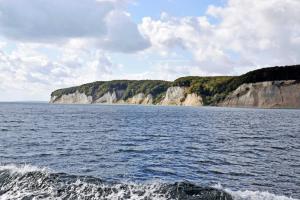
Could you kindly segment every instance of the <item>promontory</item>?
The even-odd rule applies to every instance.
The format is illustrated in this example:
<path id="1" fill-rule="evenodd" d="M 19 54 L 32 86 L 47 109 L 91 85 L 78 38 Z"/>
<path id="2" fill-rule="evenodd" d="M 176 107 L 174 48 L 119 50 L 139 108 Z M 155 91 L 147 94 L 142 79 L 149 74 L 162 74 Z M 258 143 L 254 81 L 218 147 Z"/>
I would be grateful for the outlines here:
<path id="1" fill-rule="evenodd" d="M 300 65 L 295 65 L 291 66 L 287 66 L 264 68 L 249 72 L 240 76 L 219 76 L 209 77 L 191 76 L 179 78 L 172 82 L 160 80 L 124 80 L 100 81 L 89 83 L 79 86 L 56 90 L 51 95 L 50 103 L 63 104 L 133 104 L 156 105 L 204 106 L 244 107 L 273 108 L 300 108 Z"/>

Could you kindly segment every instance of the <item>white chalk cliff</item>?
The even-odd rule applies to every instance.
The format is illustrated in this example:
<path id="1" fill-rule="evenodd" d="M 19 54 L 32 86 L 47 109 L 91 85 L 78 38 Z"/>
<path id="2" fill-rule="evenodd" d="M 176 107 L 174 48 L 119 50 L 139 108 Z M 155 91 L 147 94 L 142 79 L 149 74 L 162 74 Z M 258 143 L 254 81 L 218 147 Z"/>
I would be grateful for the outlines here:
<path id="1" fill-rule="evenodd" d="M 224 101 L 219 104 L 220 106 L 233 107 L 248 107 L 271 108 L 300 108 L 300 83 L 296 81 L 291 80 L 287 81 L 274 81 L 254 83 L 244 84 L 239 87 L 229 95 L 228 95 Z"/>
<path id="2" fill-rule="evenodd" d="M 201 106 L 203 105 L 203 101 L 201 97 L 194 93 L 190 94 L 187 94 L 187 95 L 182 105 L 187 106 Z"/>
<path id="3" fill-rule="evenodd" d="M 300 108 L 300 81 L 289 80 L 287 81 L 273 81 L 263 82 L 244 84 L 240 86 L 226 97 L 223 101 L 218 104 L 218 106 L 233 107 L 247 107 L 270 108 Z M 191 106 L 203 106 L 203 101 L 202 97 L 194 93 L 189 93 L 188 88 L 182 87 L 169 87 L 161 100 L 155 103 L 152 94 L 145 95 L 144 93 L 139 93 L 127 99 L 121 99 L 125 91 L 119 90 L 108 92 L 99 98 L 92 97 L 77 91 L 75 93 L 65 94 L 59 97 L 55 96 L 51 97 L 50 103 L 65 104 L 93 104 L 91 103 L 100 104 L 136 104 L 153 105 L 151 104 L 166 105 Z"/>
<path id="4" fill-rule="evenodd" d="M 51 97 L 50 103 L 65 104 L 91 104 L 92 102 L 92 96 L 88 96 L 85 94 L 77 91 L 74 93 L 68 94 L 64 94 L 60 97 L 59 98 L 56 96 Z"/>
<path id="5" fill-rule="evenodd" d="M 172 105 L 191 106 L 202 106 L 203 104 L 202 98 L 196 94 L 195 93 L 189 94 L 188 93 L 187 88 L 181 87 L 169 87 L 167 91 L 165 97 L 161 102 L 160 104 L 163 105 Z"/>
<path id="6" fill-rule="evenodd" d="M 98 103 L 102 104 L 100 103 L 112 104 L 117 102 L 118 101 L 116 92 L 114 91 L 115 92 L 110 93 L 112 92 L 108 92 L 98 99 L 95 100 L 94 103 Z"/>
<path id="7" fill-rule="evenodd" d="M 55 96 L 51 97 L 50 103 L 63 104 L 121 104 L 139 104 L 150 105 L 154 104 L 153 96 L 151 94 L 145 95 L 144 93 L 140 93 L 126 100 L 120 98 L 123 94 L 124 91 L 120 91 L 108 92 L 104 94 L 104 95 L 97 99 L 93 99 L 93 96 L 88 96 L 83 93 L 75 92 L 76 93 L 65 94 L 60 97 Z M 172 105 L 193 106 L 201 106 L 203 103 L 201 97 L 195 94 L 187 94 L 187 89 L 183 87 L 170 87 L 167 91 L 164 98 L 156 104 L 163 105 Z"/>
<path id="8" fill-rule="evenodd" d="M 147 97 L 144 93 L 140 93 L 136 95 L 131 98 L 130 97 L 127 101 L 128 104 L 145 104 L 143 105 L 153 104 L 153 98 L 151 94 L 148 94 Z"/>

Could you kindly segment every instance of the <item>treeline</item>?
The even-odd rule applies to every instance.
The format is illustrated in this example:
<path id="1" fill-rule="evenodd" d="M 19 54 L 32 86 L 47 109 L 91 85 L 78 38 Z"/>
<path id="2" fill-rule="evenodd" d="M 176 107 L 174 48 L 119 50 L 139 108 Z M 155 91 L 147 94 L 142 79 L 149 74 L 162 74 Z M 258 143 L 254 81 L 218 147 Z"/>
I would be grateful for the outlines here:
<path id="1" fill-rule="evenodd" d="M 279 66 L 267 68 L 264 68 L 252 71 L 240 76 L 236 77 L 227 83 L 225 88 L 223 89 L 229 92 L 233 90 L 234 90 L 241 85 L 245 83 L 251 83 L 268 81 L 285 80 L 300 80 L 300 65 L 295 65 L 291 66 L 283 66 L 279 67 Z"/>

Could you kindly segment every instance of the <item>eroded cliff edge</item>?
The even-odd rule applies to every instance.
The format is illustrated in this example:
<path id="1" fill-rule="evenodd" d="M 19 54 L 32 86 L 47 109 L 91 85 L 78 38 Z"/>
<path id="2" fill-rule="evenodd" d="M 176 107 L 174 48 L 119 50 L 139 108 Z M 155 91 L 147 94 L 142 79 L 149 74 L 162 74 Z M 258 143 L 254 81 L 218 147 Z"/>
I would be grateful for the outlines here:
<path id="1" fill-rule="evenodd" d="M 226 97 L 225 100 L 219 103 L 219 106 L 230 107 L 247 107 L 270 108 L 300 108 L 300 82 L 295 80 L 290 80 L 286 81 L 271 81 L 255 83 L 244 84 L 239 87 L 233 92 Z"/>
<path id="2" fill-rule="evenodd" d="M 231 76 L 203 77 L 192 76 L 179 78 L 172 82 L 156 80 L 131 80 L 101 81 L 85 84 L 80 86 L 56 90 L 51 95 L 50 103 L 71 104 L 133 104 L 156 105 L 202 106 L 206 105 L 236 107 L 282 108 L 300 108 L 300 65 L 266 68 L 249 72 L 243 75 L 235 77 Z"/>
<path id="3" fill-rule="evenodd" d="M 60 96 L 52 96 L 50 102 L 50 103 L 63 104 L 135 104 L 152 105 L 156 104 L 157 105 L 167 105 L 198 106 L 202 106 L 203 102 L 201 97 L 194 93 L 188 94 L 187 88 L 183 87 L 168 87 L 164 95 L 160 99 L 154 98 L 152 94 L 139 93 L 129 98 L 125 99 L 123 95 L 124 91 L 116 90 L 112 92 L 107 92 L 102 96 L 98 98 L 93 98 L 93 96 L 88 96 L 84 93 L 80 93 L 77 89 L 74 93 L 64 94 Z"/>

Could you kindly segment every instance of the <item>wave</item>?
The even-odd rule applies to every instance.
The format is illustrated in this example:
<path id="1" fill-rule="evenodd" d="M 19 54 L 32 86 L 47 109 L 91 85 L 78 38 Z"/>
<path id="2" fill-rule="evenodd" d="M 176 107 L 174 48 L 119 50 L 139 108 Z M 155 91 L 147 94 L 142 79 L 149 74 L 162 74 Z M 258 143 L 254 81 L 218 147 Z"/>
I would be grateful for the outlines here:
<path id="1" fill-rule="evenodd" d="M 266 192 L 236 191 L 232 191 L 228 189 L 224 189 L 220 186 L 208 187 L 199 186 L 188 182 L 171 183 L 158 183 L 160 182 L 139 184 L 135 183 L 117 183 L 107 182 L 94 177 L 69 175 L 64 173 L 52 173 L 49 169 L 26 165 L 19 166 L 13 165 L 0 166 L 0 200 L 39 199 L 43 199 L 52 200 L 56 199 L 61 200 L 86 199 L 97 200 L 95 199 L 116 200 L 124 199 L 145 200 L 169 200 L 173 199 L 204 200 L 289 200 L 293 199 L 282 196 L 277 196 Z"/>
<path id="2" fill-rule="evenodd" d="M 213 186 L 214 188 L 223 190 L 229 194 L 231 195 L 234 200 L 299 200 L 290 197 L 282 196 L 273 194 L 268 192 L 254 191 L 244 190 L 246 191 L 234 191 L 230 189 L 223 188 L 220 184 Z"/>

